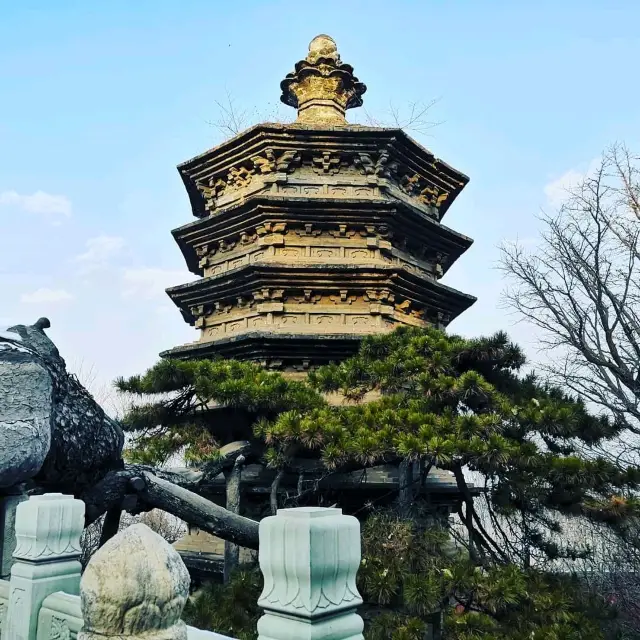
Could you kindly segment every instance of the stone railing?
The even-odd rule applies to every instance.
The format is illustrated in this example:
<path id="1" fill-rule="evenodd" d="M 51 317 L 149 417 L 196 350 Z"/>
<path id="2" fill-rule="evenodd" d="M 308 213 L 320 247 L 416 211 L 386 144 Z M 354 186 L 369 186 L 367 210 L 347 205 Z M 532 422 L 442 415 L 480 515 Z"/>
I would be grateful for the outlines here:
<path id="1" fill-rule="evenodd" d="M 81 577 L 80 537 L 84 524 L 84 503 L 59 493 L 32 497 L 17 506 L 15 527 L 16 547 L 9 581 L 0 580 L 0 640 L 96 640 L 133 638 L 158 640 L 233 640 L 221 635 L 186 626 L 180 618 L 189 593 L 189 575 L 178 553 L 165 540 L 143 524 L 131 525 L 107 542 L 92 558 Z M 340 509 L 300 508 L 282 510 L 260 522 L 259 562 L 264 578 L 264 588 L 258 603 L 264 610 L 257 629 L 260 640 L 290 640 L 294 638 L 312 638 L 316 640 L 362 640 L 363 621 L 355 610 L 362 601 L 356 587 L 356 575 L 360 562 L 360 531 L 357 519 L 342 514 Z"/>

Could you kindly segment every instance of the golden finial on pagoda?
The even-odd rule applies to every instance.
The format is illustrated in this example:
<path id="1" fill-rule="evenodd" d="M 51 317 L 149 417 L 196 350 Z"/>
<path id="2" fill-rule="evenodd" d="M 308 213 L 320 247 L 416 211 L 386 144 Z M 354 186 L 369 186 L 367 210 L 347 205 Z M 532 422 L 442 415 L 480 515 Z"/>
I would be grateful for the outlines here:
<path id="1" fill-rule="evenodd" d="M 367 87 L 353 75 L 353 68 L 341 61 L 335 41 L 327 35 L 322 34 L 317 36 L 310 42 L 308 56 L 296 64 L 294 72 L 288 74 L 281 84 L 282 93 L 281 102 L 298 109 L 297 123 L 327 125 L 346 125 L 345 113 L 347 109 L 362 106 L 362 97 Z"/>

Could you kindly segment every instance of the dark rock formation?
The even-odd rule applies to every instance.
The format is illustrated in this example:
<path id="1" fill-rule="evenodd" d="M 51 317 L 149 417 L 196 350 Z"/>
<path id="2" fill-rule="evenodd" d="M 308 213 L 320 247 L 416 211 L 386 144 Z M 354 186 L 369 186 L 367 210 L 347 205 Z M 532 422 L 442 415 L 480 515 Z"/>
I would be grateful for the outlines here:
<path id="1" fill-rule="evenodd" d="M 0 334 L 0 486 L 5 487 L 30 479 L 45 489 L 78 494 L 93 485 L 109 471 L 122 467 L 123 432 L 117 422 L 109 418 L 75 376 L 68 373 L 65 362 L 44 330 L 50 326 L 48 319 L 42 318 L 32 326 L 17 325 Z"/>

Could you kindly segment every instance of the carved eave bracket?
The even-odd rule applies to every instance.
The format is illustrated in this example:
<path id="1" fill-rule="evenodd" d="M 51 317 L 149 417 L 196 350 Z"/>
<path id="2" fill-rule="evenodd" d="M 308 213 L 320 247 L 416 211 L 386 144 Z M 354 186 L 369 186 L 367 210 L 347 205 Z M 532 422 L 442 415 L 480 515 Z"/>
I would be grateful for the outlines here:
<path id="1" fill-rule="evenodd" d="M 281 84 L 282 93 L 281 102 L 298 109 L 297 123 L 307 124 L 346 125 L 345 113 L 347 109 L 362 106 L 362 97 L 367 87 L 355 77 L 351 66 L 342 62 L 338 53 L 335 41 L 327 35 L 319 35 L 310 42 L 308 56 L 296 64 L 294 72 L 288 74 Z"/>

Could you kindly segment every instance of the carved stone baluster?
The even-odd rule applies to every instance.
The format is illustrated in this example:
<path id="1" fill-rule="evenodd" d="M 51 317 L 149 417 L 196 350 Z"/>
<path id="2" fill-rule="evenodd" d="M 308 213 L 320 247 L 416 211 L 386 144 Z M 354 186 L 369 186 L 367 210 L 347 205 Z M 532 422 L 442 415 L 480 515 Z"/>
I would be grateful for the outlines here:
<path id="1" fill-rule="evenodd" d="M 161 537 L 144 524 L 138 523 L 125 529 L 108 541 L 92 558 L 86 568 L 80 583 L 81 604 L 84 623 L 83 631 L 78 634 L 77 640 L 98 640 L 132 638 L 151 640 L 187 640 L 187 627 L 180 618 L 188 596 L 190 580 L 188 572 L 177 551 Z"/>
<path id="2" fill-rule="evenodd" d="M 28 500 L 19 504 L 16 511 L 16 546 L 10 580 L 8 613 L 5 630 L 2 635 L 2 640 L 36 640 L 38 613 L 45 598 L 55 592 L 62 591 L 76 596 L 79 592 L 81 566 L 80 561 L 80 538 L 84 525 L 84 503 L 69 496 L 57 493 L 33 496 Z"/>
<path id="3" fill-rule="evenodd" d="M 355 609 L 363 602 L 356 588 L 356 575 L 361 559 L 359 522 L 355 517 L 343 515 L 341 509 L 332 508 L 308 507 L 278 510 L 277 515 L 265 518 L 260 523 L 259 563 L 264 577 L 264 588 L 258 603 L 265 611 L 258 623 L 259 640 L 285 640 L 295 638 L 306 638 L 340 640 L 362 640 L 363 621 Z"/>

